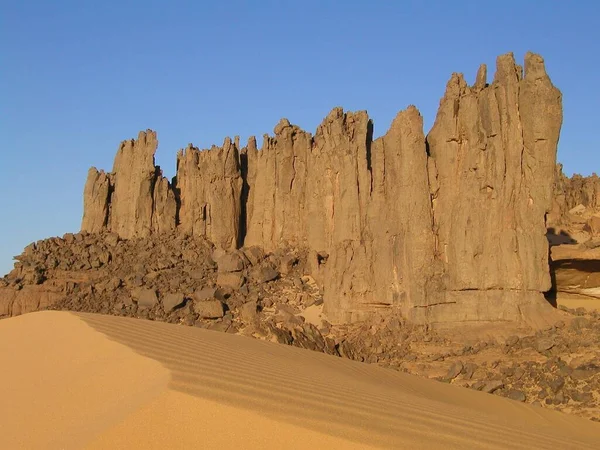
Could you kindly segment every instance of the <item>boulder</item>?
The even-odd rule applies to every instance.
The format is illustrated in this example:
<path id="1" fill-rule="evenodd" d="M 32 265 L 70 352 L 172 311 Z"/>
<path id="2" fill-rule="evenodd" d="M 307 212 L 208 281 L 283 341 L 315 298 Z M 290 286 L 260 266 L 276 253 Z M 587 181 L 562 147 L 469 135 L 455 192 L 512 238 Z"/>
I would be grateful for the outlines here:
<path id="1" fill-rule="evenodd" d="M 252 266 L 259 264 L 263 260 L 265 256 L 264 252 L 261 248 L 256 246 L 248 247 L 241 249 L 246 257 Z"/>
<path id="2" fill-rule="evenodd" d="M 217 299 L 213 300 L 195 301 L 193 307 L 195 313 L 199 315 L 200 318 L 207 319 L 215 319 L 220 318 L 224 316 L 224 306 L 222 302 Z"/>
<path id="3" fill-rule="evenodd" d="M 280 273 L 271 266 L 269 264 L 264 266 L 255 268 L 251 272 L 250 276 L 253 281 L 260 284 L 275 280 L 279 277 Z"/>
<path id="4" fill-rule="evenodd" d="M 254 301 L 248 301 L 242 305 L 239 309 L 239 313 L 242 321 L 247 322 L 252 322 L 256 320 L 258 316 L 258 304 Z"/>
<path id="5" fill-rule="evenodd" d="M 215 287 L 205 287 L 195 291 L 193 295 L 193 299 L 197 301 L 201 301 L 205 300 L 216 299 L 222 301 L 224 301 L 226 297 L 226 293 L 224 289 L 222 289 Z"/>
<path id="6" fill-rule="evenodd" d="M 223 273 L 240 271 L 244 269 L 244 264 L 242 258 L 236 253 L 226 253 L 217 259 L 216 261 L 219 272 Z"/>
<path id="7" fill-rule="evenodd" d="M 239 289 L 245 284 L 245 279 L 244 275 L 240 272 L 233 272 L 229 273 L 219 273 L 217 277 L 217 285 L 224 288 L 229 288 L 235 290 Z"/>
<path id="8" fill-rule="evenodd" d="M 136 301 L 139 308 L 151 308 L 158 303 L 158 297 L 156 291 L 152 289 L 141 288 L 134 291 L 133 296 Z"/>
<path id="9" fill-rule="evenodd" d="M 163 310 L 168 313 L 173 311 L 176 308 L 184 304 L 185 298 L 182 293 L 169 293 L 162 297 Z"/>

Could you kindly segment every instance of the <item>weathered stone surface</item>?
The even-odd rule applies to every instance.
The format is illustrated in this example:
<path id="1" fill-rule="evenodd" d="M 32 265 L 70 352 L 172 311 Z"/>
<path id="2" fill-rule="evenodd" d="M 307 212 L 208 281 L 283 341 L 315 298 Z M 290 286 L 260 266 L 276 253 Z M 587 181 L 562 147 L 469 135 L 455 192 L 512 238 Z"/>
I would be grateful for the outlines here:
<path id="1" fill-rule="evenodd" d="M 142 288 L 143 289 L 137 289 L 133 294 L 133 295 L 137 302 L 139 308 L 151 308 L 158 303 L 158 298 L 155 290 Z"/>
<path id="2" fill-rule="evenodd" d="M 501 388 L 505 385 L 504 384 L 501 380 L 492 380 L 485 384 L 481 390 L 484 392 L 488 393 L 492 393 Z"/>
<path id="3" fill-rule="evenodd" d="M 223 303 L 218 300 L 207 300 L 203 301 L 196 301 L 194 304 L 194 310 L 201 318 L 210 319 L 215 319 L 220 318 L 224 316 L 224 312 Z"/>
<path id="4" fill-rule="evenodd" d="M 106 230 L 112 231 L 122 238 L 148 236 L 152 233 L 162 233 L 174 231 L 176 225 L 177 201 L 173 190 L 168 180 L 163 177 L 160 168 L 154 164 L 154 156 L 158 143 L 155 132 L 151 130 L 139 133 L 137 140 L 122 141 L 115 157 L 112 173 L 107 174 L 94 168 L 90 169 L 84 192 L 84 213 L 82 223 L 82 231 L 95 232 Z"/>
<path id="5" fill-rule="evenodd" d="M 153 197 L 152 224 L 152 231 L 156 233 L 169 233 L 175 230 L 176 224 L 175 218 L 177 213 L 177 208 L 175 194 L 168 180 L 160 174 L 155 178 Z"/>
<path id="6" fill-rule="evenodd" d="M 217 284 L 222 287 L 227 288 L 234 289 L 240 289 L 244 285 L 245 279 L 244 275 L 239 272 L 232 272 L 228 273 L 219 273 L 217 277 Z"/>
<path id="7" fill-rule="evenodd" d="M 4 316 L 9 317 L 27 313 L 43 309 L 56 303 L 60 300 L 64 298 L 64 292 L 61 286 L 50 284 L 33 286 L 24 286 L 22 289 L 16 290 L 10 287 L 0 287 L 0 318 Z"/>
<path id="8" fill-rule="evenodd" d="M 242 182 L 239 153 L 236 146 L 228 137 L 221 148 L 214 146 L 209 150 L 201 151 L 191 145 L 177 154 L 177 170 L 176 185 L 180 196 L 179 227 L 182 232 L 198 236 L 204 236 L 220 247 L 226 249 L 238 248 L 240 237 L 241 201 Z"/>
<path id="9" fill-rule="evenodd" d="M 93 167 L 88 170 L 88 175 L 84 191 L 84 211 L 81 230 L 93 233 L 102 231 L 107 225 L 109 209 L 109 194 L 112 188 L 110 182 L 109 176 L 102 171 L 99 171 Z"/>
<path id="10" fill-rule="evenodd" d="M 587 178 L 576 173 L 570 178 L 565 175 L 562 170 L 563 168 L 562 164 L 556 164 L 553 189 L 553 200 L 552 209 L 548 216 L 548 220 L 549 226 L 555 227 L 569 224 L 569 213 L 575 214 L 574 208 L 578 209 L 580 213 L 585 212 L 586 208 L 594 213 L 600 211 L 600 178 L 594 173 Z"/>
<path id="11" fill-rule="evenodd" d="M 513 389 L 512 389 L 507 392 L 506 397 L 516 401 L 522 402 L 526 402 L 526 397 L 525 393 L 519 390 Z"/>
<path id="12" fill-rule="evenodd" d="M 254 301 L 250 301 L 243 304 L 239 309 L 240 315 L 243 320 L 250 323 L 257 319 L 257 303 Z"/>
<path id="13" fill-rule="evenodd" d="M 111 198 L 110 229 L 122 237 L 129 238 L 137 235 L 146 236 L 152 232 L 153 194 L 156 168 L 154 164 L 154 156 L 158 143 L 155 132 L 149 130 L 145 132 L 140 132 L 137 140 L 122 141 L 115 158 L 113 167 L 114 181 L 114 191 Z"/>
<path id="14" fill-rule="evenodd" d="M 212 299 L 220 299 L 219 292 L 218 294 L 219 289 L 215 287 L 205 287 L 194 292 L 193 296 L 194 300 L 198 301 L 202 301 Z"/>
<path id="15" fill-rule="evenodd" d="M 181 293 L 167 293 L 162 299 L 163 308 L 165 312 L 170 312 L 179 306 L 181 306 L 185 301 L 185 296 Z"/>
<path id="16" fill-rule="evenodd" d="M 480 310 L 464 320 L 516 320 L 519 315 L 516 305 L 523 302 L 540 310 L 544 305 L 541 293 L 551 288 L 548 266 L 548 244 L 546 239 L 545 214 L 551 209 L 552 187 L 550 181 L 554 176 L 557 141 L 562 120 L 561 94 L 551 83 L 545 71 L 543 61 L 538 55 L 527 53 L 525 61 L 525 76 L 511 54 L 498 57 L 495 79 L 491 85 L 478 84 L 470 88 L 461 75 L 454 74 L 449 82 L 434 125 L 427 138 L 430 155 L 429 159 L 436 251 L 444 266 L 444 289 L 447 301 L 455 302 L 454 311 L 473 311 L 472 292 L 482 291 L 482 304 L 498 299 L 507 308 Z M 445 321 L 445 314 L 437 315 L 437 320 Z M 501 293 L 491 298 L 485 298 L 495 291 Z M 528 293 L 528 298 L 520 298 L 520 293 Z"/>
<path id="17" fill-rule="evenodd" d="M 242 258 L 238 254 L 234 253 L 227 253 L 219 257 L 216 262 L 219 272 L 233 272 L 240 271 L 244 269 L 244 264 Z"/>
<path id="18" fill-rule="evenodd" d="M 417 323 L 463 323 L 483 321 L 526 321 L 539 327 L 550 313 L 542 294 L 550 288 L 545 216 L 552 208 L 552 181 L 555 174 L 556 147 L 562 119 L 560 92 L 552 85 L 539 55 L 526 55 L 524 75 L 511 54 L 498 57 L 495 80 L 488 86 L 485 65 L 479 69 L 474 86 L 468 86 L 461 74 L 451 76 L 432 131 L 425 138 L 422 117 L 414 106 L 400 112 L 385 135 L 373 141 L 373 126 L 366 112 L 348 112 L 334 107 L 313 135 L 282 119 L 258 151 L 254 137 L 240 150 L 238 140 L 226 139 L 223 146 L 201 151 L 191 145 L 177 155 L 177 173 L 172 186 L 153 163 L 157 142 L 154 131 L 141 132 L 137 140 L 122 142 L 111 174 L 90 170 L 84 201 L 86 208 L 82 229 L 91 231 L 110 230 L 124 239 L 169 233 L 206 238 L 216 246 L 215 255 L 244 247 L 229 268 L 215 257 L 220 272 L 245 271 L 238 275 L 219 275 L 218 284 L 236 289 L 253 273 L 249 266 L 262 264 L 263 254 L 290 247 L 309 254 L 305 267 L 323 293 L 325 313 L 334 324 L 360 321 L 380 312 L 397 314 Z M 104 264 L 100 254 L 85 261 L 94 269 Z M 176 265 L 173 260 L 162 260 L 157 271 Z M 132 286 L 139 285 L 146 274 L 131 276 Z M 590 187 L 586 202 L 597 194 Z M 294 264 L 283 266 L 284 276 Z M 268 263 L 280 267 L 274 258 Z"/>
<path id="19" fill-rule="evenodd" d="M 258 267 L 252 270 L 251 275 L 252 280 L 258 283 L 265 283 L 274 280 L 279 277 L 280 273 L 272 267 L 268 265 L 260 267 Z"/>

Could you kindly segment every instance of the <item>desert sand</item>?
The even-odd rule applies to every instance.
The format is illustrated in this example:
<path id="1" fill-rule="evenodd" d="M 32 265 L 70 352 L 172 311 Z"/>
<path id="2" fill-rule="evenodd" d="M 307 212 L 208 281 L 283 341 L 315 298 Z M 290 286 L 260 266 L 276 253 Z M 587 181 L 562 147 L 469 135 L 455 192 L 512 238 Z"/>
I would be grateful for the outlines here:
<path id="1" fill-rule="evenodd" d="M 0 448 L 424 448 L 596 448 L 600 442 L 600 424 L 502 398 L 324 354 L 235 335 L 144 320 L 88 314 L 45 311 L 0 321 L 0 400 Z"/>

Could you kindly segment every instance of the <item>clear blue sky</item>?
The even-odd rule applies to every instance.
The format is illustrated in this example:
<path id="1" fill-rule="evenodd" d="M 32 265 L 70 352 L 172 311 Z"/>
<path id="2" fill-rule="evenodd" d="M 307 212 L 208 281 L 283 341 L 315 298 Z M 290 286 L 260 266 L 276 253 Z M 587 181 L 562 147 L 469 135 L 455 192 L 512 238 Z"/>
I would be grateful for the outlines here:
<path id="1" fill-rule="evenodd" d="M 271 131 L 282 116 L 312 132 L 332 107 L 340 105 L 349 110 L 368 110 L 375 123 L 375 136 L 383 134 L 398 111 L 414 103 L 423 114 L 428 132 L 450 73 L 462 71 L 471 83 L 480 63 L 487 63 L 491 79 L 496 56 L 512 50 L 520 63 L 528 49 L 543 54 L 551 78 L 564 94 L 564 121 L 558 155 L 568 173 L 600 171 L 599 97 L 600 9 L 598 1 L 341 1 L 312 0 L 292 1 L 170 1 L 0 0 L 0 275 L 12 269 L 11 259 L 29 242 L 78 230 L 82 213 L 82 191 L 89 166 L 110 170 L 119 141 L 136 136 L 139 129 L 157 129 L 160 143 L 157 159 L 168 177 L 174 176 L 176 151 L 190 142 L 202 148 L 222 143 L 224 136 L 258 136 Z"/>

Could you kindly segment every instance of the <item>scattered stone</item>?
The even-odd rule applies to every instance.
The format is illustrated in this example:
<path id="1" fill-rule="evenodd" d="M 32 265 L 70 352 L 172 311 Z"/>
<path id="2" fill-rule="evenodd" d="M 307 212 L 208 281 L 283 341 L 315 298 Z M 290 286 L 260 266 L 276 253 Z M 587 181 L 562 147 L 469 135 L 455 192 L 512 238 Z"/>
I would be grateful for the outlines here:
<path id="1" fill-rule="evenodd" d="M 176 308 L 184 304 L 185 300 L 183 293 L 169 293 L 164 296 L 162 300 L 163 306 L 163 310 L 168 313 L 172 312 Z"/>
<path id="2" fill-rule="evenodd" d="M 551 349 L 555 344 L 553 340 L 549 338 L 541 338 L 537 340 L 536 345 L 536 350 L 541 353 Z"/>
<path id="3" fill-rule="evenodd" d="M 216 260 L 218 271 L 223 273 L 234 272 L 240 271 L 244 269 L 243 259 L 236 253 L 226 253 L 220 257 Z"/>
<path id="4" fill-rule="evenodd" d="M 218 300 L 206 300 L 204 301 L 198 301 L 194 302 L 194 312 L 199 315 L 200 318 L 205 319 L 215 319 L 220 318 L 224 316 L 224 306 L 222 302 Z"/>
<path id="5" fill-rule="evenodd" d="M 478 365 L 472 362 L 467 362 L 464 366 L 463 370 L 465 379 L 470 380 L 473 376 L 478 367 Z"/>
<path id="6" fill-rule="evenodd" d="M 194 292 L 193 296 L 193 300 L 200 301 L 212 299 L 217 299 L 222 300 L 218 294 L 218 288 L 214 287 L 205 287 L 201 289 Z"/>
<path id="7" fill-rule="evenodd" d="M 520 402 L 525 402 L 526 400 L 526 396 L 524 392 L 519 390 L 514 389 L 510 389 L 506 394 L 506 397 Z"/>
<path id="8" fill-rule="evenodd" d="M 561 377 L 557 377 L 552 379 L 548 382 L 548 385 L 553 393 L 557 393 L 563 387 L 565 383 L 565 379 Z"/>
<path id="9" fill-rule="evenodd" d="M 234 290 L 240 289 L 243 285 L 245 281 L 245 278 L 242 273 L 236 272 L 232 272 L 228 273 L 219 273 L 217 277 L 217 284 L 222 287 L 226 288 L 230 288 Z"/>
<path id="10" fill-rule="evenodd" d="M 462 362 L 460 361 L 455 361 L 450 367 L 447 373 L 443 378 L 445 380 L 450 381 L 454 379 L 464 370 L 464 366 Z"/>
<path id="11" fill-rule="evenodd" d="M 493 380 L 486 383 L 481 390 L 484 392 L 488 393 L 492 393 L 501 388 L 505 385 L 504 384 L 501 380 Z"/>
<path id="12" fill-rule="evenodd" d="M 247 259 L 249 260 L 250 264 L 254 266 L 259 264 L 265 257 L 264 252 L 259 246 L 253 246 L 248 248 L 243 248 L 242 250 Z"/>
<path id="13" fill-rule="evenodd" d="M 243 304 L 239 309 L 241 319 L 245 322 L 253 322 L 257 319 L 258 313 L 258 304 L 254 301 L 250 301 Z"/>
<path id="14" fill-rule="evenodd" d="M 275 280 L 280 276 L 279 272 L 272 267 L 268 265 L 260 267 L 254 269 L 251 273 L 251 277 L 255 282 L 260 284 L 269 282 Z"/>
<path id="15" fill-rule="evenodd" d="M 155 290 L 151 289 L 139 289 L 134 293 L 134 297 L 137 301 L 138 308 L 151 308 L 158 303 L 158 298 Z"/>

